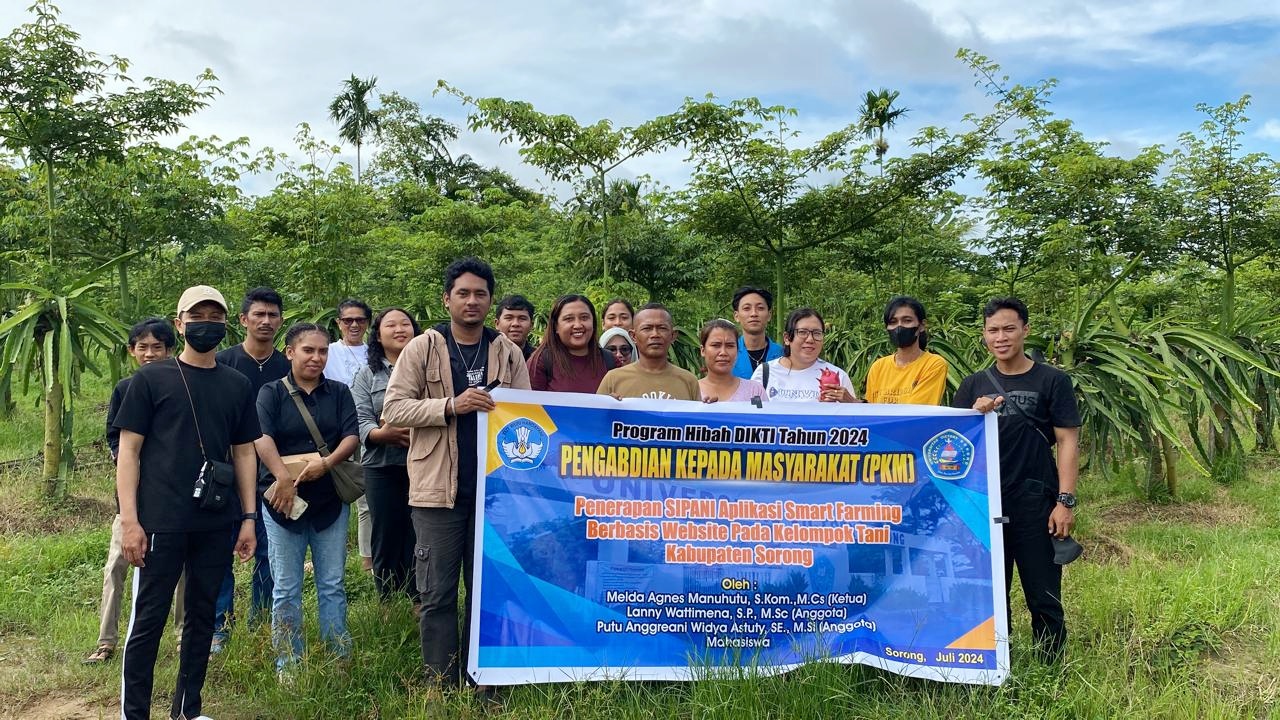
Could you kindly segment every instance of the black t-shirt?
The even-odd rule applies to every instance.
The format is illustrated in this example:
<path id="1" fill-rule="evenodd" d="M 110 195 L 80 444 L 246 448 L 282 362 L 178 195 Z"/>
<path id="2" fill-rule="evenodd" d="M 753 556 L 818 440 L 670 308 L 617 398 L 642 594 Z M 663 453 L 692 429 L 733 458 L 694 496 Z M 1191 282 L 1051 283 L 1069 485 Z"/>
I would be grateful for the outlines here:
<path id="1" fill-rule="evenodd" d="M 230 446 L 251 443 L 261 435 L 248 381 L 238 372 L 221 363 L 212 368 L 194 367 L 172 359 L 145 365 L 134 374 L 113 423 L 115 428 L 143 434 L 137 495 L 138 520 L 146 533 L 214 530 L 237 524 L 241 508 L 237 492 L 223 510 L 214 512 L 201 509 L 192 495 L 196 479 L 204 459 L 200 446 L 201 437 L 208 458 L 232 463 Z M 190 400 L 182 378 L 190 390 Z"/>
<path id="2" fill-rule="evenodd" d="M 117 383 L 112 392 L 106 417 L 106 431 L 105 436 L 113 462 L 118 458 L 120 430 L 114 426 L 114 421 L 126 394 L 132 377 L 124 377 Z"/>
<path id="3" fill-rule="evenodd" d="M 216 360 L 237 370 L 250 380 L 252 395 L 255 399 L 262 386 L 269 382 L 283 378 L 291 369 L 291 364 L 282 352 L 273 348 L 271 356 L 261 364 L 246 352 L 242 343 L 217 353 Z"/>
<path id="4" fill-rule="evenodd" d="M 488 371 L 487 364 L 490 344 L 498 334 L 496 330 L 485 327 L 480 343 L 472 345 L 460 345 L 453 339 L 448 322 L 435 327 L 445 338 L 448 349 L 455 397 L 470 387 L 484 387 L 488 381 Z M 473 502 L 476 496 L 477 448 L 477 417 L 475 412 L 457 416 L 457 443 L 459 455 L 458 484 L 458 495 L 455 505 Z"/>
<path id="5" fill-rule="evenodd" d="M 1024 491 L 1040 489 L 1041 485 L 1027 481 L 1036 480 L 1043 484 L 1043 492 L 1056 495 L 1058 485 L 1057 468 L 1050 444 L 1055 441 L 1054 428 L 1078 427 L 1082 424 L 1070 379 L 1063 371 L 1037 361 L 1028 372 L 1017 375 L 1006 375 L 991 368 L 1006 392 L 1004 404 L 997 410 L 998 418 L 1002 495 L 1009 499 Z M 999 394 L 984 370 L 966 377 L 961 383 L 952 400 L 953 407 L 971 409 L 978 396 L 995 397 Z M 1011 406 L 1014 402 L 1021 410 L 1021 414 Z"/>
<path id="6" fill-rule="evenodd" d="M 257 397 L 257 413 L 263 435 L 272 437 L 281 456 L 317 452 L 318 448 L 297 407 L 281 379 L 265 384 Z M 353 399 L 349 387 L 337 380 L 323 379 L 313 392 L 297 388 L 329 450 L 333 451 L 345 437 L 358 435 L 358 423 Z M 297 495 L 308 503 L 308 508 L 297 521 L 291 520 L 264 502 L 263 506 L 277 523 L 294 532 L 302 532 L 301 523 L 307 523 L 317 531 L 327 529 L 339 516 L 342 506 L 330 475 L 326 474 L 322 478 L 297 485 Z"/>

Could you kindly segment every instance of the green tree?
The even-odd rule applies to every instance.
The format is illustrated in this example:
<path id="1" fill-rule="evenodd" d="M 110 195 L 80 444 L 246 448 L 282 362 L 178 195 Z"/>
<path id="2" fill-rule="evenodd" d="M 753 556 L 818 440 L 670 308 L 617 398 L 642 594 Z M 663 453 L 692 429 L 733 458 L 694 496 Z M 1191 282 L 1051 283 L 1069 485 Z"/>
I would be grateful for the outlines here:
<path id="1" fill-rule="evenodd" d="M 579 195 L 593 186 L 603 201 L 608 189 L 608 175 L 633 158 L 672 147 L 685 137 L 679 114 L 661 116 L 632 127 L 615 128 L 606 118 L 585 127 L 569 115 L 550 115 L 537 111 L 530 103 L 499 98 L 473 98 L 442 81 L 439 87 L 473 108 L 468 120 L 471 130 L 487 129 L 500 134 L 502 144 L 515 140 L 522 146 L 520 152 L 525 161 L 545 172 L 551 179 L 573 184 Z M 607 284 L 610 277 L 610 221 L 607 213 L 600 216 L 602 273 Z"/>
<path id="2" fill-rule="evenodd" d="M 128 60 L 114 55 L 106 59 L 78 46 L 79 34 L 58 20 L 58 9 L 47 0 L 39 0 L 31 8 L 34 20 L 18 27 L 0 42 L 0 140 L 5 148 L 21 156 L 30 165 L 40 169 L 44 184 L 48 259 L 51 265 L 60 253 L 55 232 L 59 167 L 100 158 L 119 159 L 128 143 L 174 132 L 181 127 L 183 118 L 204 107 L 219 90 L 209 84 L 217 79 L 206 69 L 195 85 L 147 77 L 145 89 L 134 86 L 126 75 Z M 127 83 L 122 91 L 109 92 L 107 86 Z"/>
<path id="3" fill-rule="evenodd" d="M 369 105 L 369 99 L 377 84 L 377 79 L 374 75 L 366 79 L 360 79 L 353 73 L 350 78 L 342 82 L 342 88 L 330 103 L 329 110 L 330 119 L 339 126 L 339 138 L 354 145 L 356 152 L 356 182 L 361 183 L 361 149 L 366 137 L 377 128 L 378 116 Z"/>
<path id="4" fill-rule="evenodd" d="M 660 217 L 654 203 L 645 195 L 643 182 L 627 179 L 615 179 L 602 195 L 592 186 L 569 203 L 570 219 L 575 230 L 578 257 L 591 264 L 602 249 L 592 241 L 595 229 L 607 218 L 612 227 L 613 281 L 634 284 L 644 289 L 648 298 L 669 301 L 676 292 L 701 286 L 715 252 L 690 235 L 688 230 Z"/>
<path id="5" fill-rule="evenodd" d="M 1280 248 L 1280 164 L 1263 152 L 1244 153 L 1240 139 L 1250 99 L 1247 95 L 1234 102 L 1228 102 L 1216 107 L 1200 104 L 1196 109 L 1209 116 L 1201 125 L 1199 134 L 1188 132 L 1180 136 L 1179 147 L 1172 152 L 1167 185 L 1176 199 L 1173 222 L 1169 226 L 1170 233 L 1179 250 L 1206 263 L 1222 273 L 1218 322 L 1223 333 L 1233 331 L 1236 308 L 1236 278 L 1240 269 L 1265 256 L 1274 256 Z"/>
<path id="6" fill-rule="evenodd" d="M 371 162 L 369 174 L 377 183 L 385 185 L 408 181 L 432 189 L 444 198 L 482 200 L 487 190 L 499 189 L 511 197 L 530 202 L 540 201 L 537 194 L 521 186 L 508 174 L 497 168 L 483 166 L 467 154 L 453 158 L 447 146 L 458 138 L 458 128 L 444 119 L 423 113 L 419 104 L 393 92 L 380 95 L 380 108 L 375 112 L 376 120 L 375 136 L 379 144 L 379 151 Z"/>
<path id="7" fill-rule="evenodd" d="M 76 269 L 66 258 L 80 239 L 58 234 L 58 199 L 63 194 L 60 171 L 104 160 L 120 160 L 128 146 L 179 130 L 184 118 L 205 106 L 218 91 L 211 83 L 217 79 L 206 69 L 195 85 L 148 77 L 140 88 L 126 75 L 128 60 L 112 55 L 105 59 L 77 45 L 80 35 L 58 19 L 58 9 L 47 0 L 39 0 L 29 9 L 34 17 L 0 40 L 0 144 L 25 162 L 35 183 L 42 186 L 48 264 L 36 267 L 36 282 L 7 284 L 4 289 L 20 293 L 19 308 L 0 323 L 6 351 L 0 358 L 0 384 L 9 385 L 6 379 L 39 368 L 45 410 L 44 478 L 50 498 L 62 496 L 70 463 L 71 401 L 82 369 L 96 370 L 90 359 L 94 351 L 119 349 L 123 328 L 91 301 L 92 291 L 102 286 L 97 278 L 134 256 L 133 250 L 76 280 L 66 280 Z M 38 258 L 23 252 L 27 262 Z"/>
<path id="8" fill-rule="evenodd" d="M 359 274 L 358 270 L 376 250 L 359 241 L 360 237 L 388 220 L 389 211 L 383 199 L 368 187 L 354 182 L 348 165 L 335 162 L 340 148 L 316 139 L 309 125 L 302 123 L 295 138 L 302 154 L 301 163 L 282 155 L 276 160 L 284 168 L 272 193 L 254 200 L 251 213 L 237 219 L 248 244 L 266 248 L 279 265 L 268 269 L 276 276 L 272 283 L 292 286 L 312 309 L 324 308 L 351 293 Z"/>
<path id="9" fill-rule="evenodd" d="M 1098 289 L 1111 283 L 1119 269 L 1140 254 L 1148 271 L 1165 266 L 1170 256 L 1168 243 L 1162 242 L 1163 229 L 1169 210 L 1169 196 L 1160 186 L 1158 175 L 1167 155 L 1155 146 L 1144 149 L 1130 160 L 1106 154 L 1107 143 L 1087 140 L 1068 120 L 1036 116 L 1030 125 L 1019 129 L 1012 138 L 999 143 L 990 157 L 978 162 L 987 192 L 977 203 L 986 213 L 988 228 L 983 245 L 997 291 L 1006 294 L 1027 294 L 1034 303 L 1043 292 L 1045 303 L 1062 306 L 1064 316 L 1073 317 Z M 1071 304 L 1063 304 L 1064 288 L 1069 288 Z"/>
<path id="10" fill-rule="evenodd" d="M 244 172 L 257 172 L 270 166 L 270 156 L 249 156 L 246 138 L 229 143 L 194 139 L 171 149 L 153 142 L 129 146 L 119 160 L 100 159 L 78 164 L 66 180 L 61 214 L 64 230 L 80 240 L 69 252 L 69 258 L 84 258 L 96 266 L 135 249 L 143 251 L 139 258 L 156 258 L 165 249 L 187 252 L 211 242 L 225 242 L 228 231 L 224 219 L 227 209 L 242 199 L 236 182 Z M 129 276 L 130 262 L 116 264 L 120 297 L 120 317 L 126 321 L 135 316 L 135 299 Z"/>
<path id="11" fill-rule="evenodd" d="M 774 269 L 775 318 L 780 325 L 784 317 L 787 265 L 815 248 L 842 244 L 881 224 L 903 203 L 936 196 L 947 189 L 984 147 L 995 120 L 985 117 L 974 131 L 953 136 L 937 128 L 927 128 L 912 143 L 929 149 L 886 163 L 884 176 L 874 177 L 866 172 L 868 147 L 856 144 L 863 133 L 861 123 L 852 123 L 807 146 L 797 147 L 799 134 L 788 125 L 796 111 L 780 106 L 765 106 L 753 98 L 721 104 L 710 98 L 701 102 L 687 101 L 682 113 L 694 173 L 688 189 L 680 194 L 685 220 L 697 234 L 736 250 L 747 264 L 759 257 Z"/>
<path id="12" fill-rule="evenodd" d="M 1201 124 L 1199 134 L 1188 132 L 1179 137 L 1180 147 L 1174 150 L 1166 186 L 1175 200 L 1173 219 L 1168 226 L 1170 236 L 1180 251 L 1212 267 L 1220 274 L 1216 330 L 1226 336 L 1238 335 L 1236 281 L 1241 269 L 1263 258 L 1277 259 L 1280 242 L 1280 165 L 1262 152 L 1244 153 L 1240 139 L 1251 97 L 1213 107 L 1201 103 L 1196 108 L 1209 117 Z M 1210 427 L 1215 462 L 1225 456 L 1243 453 L 1229 404 L 1213 403 Z"/>

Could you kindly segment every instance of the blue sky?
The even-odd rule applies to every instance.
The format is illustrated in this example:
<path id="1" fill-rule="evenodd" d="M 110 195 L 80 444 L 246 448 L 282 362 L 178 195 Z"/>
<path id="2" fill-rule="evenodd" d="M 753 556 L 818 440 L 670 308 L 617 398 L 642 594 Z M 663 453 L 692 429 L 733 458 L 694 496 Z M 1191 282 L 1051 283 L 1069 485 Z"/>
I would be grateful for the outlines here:
<path id="1" fill-rule="evenodd" d="M 676 108 L 686 96 L 756 97 L 800 109 L 796 126 L 810 139 L 855 120 L 862 93 L 882 86 L 897 89 L 910 113 L 889 136 L 892 154 L 906 149 L 906 140 L 925 124 L 960 129 L 961 116 L 991 106 L 955 54 L 958 47 L 971 47 L 999 62 L 1017 83 L 1058 78 L 1052 108 L 1072 120 L 1092 139 L 1110 141 L 1117 153 L 1126 156 L 1149 144 L 1175 145 L 1178 134 L 1200 124 L 1195 103 L 1219 104 L 1248 92 L 1254 97 L 1244 146 L 1280 157 L 1280 3 L 1174 0 L 1134 3 L 1087 0 L 883 0 L 879 2 L 778 2 L 767 0 L 642 0 L 451 3 L 386 0 L 375 3 L 288 0 L 175 3 L 162 0 L 63 0 L 63 19 L 82 34 L 83 45 L 102 54 L 119 54 L 133 61 L 132 75 L 190 79 L 207 66 L 219 76 L 224 96 L 189 122 L 189 132 L 230 138 L 246 135 L 255 143 L 290 153 L 297 123 L 306 121 L 331 140 L 337 137 L 326 117 L 327 104 L 349 74 L 378 75 L 380 90 L 397 90 L 422 103 L 425 110 L 463 124 L 466 112 L 453 98 L 430 95 L 440 77 L 470 94 L 528 100 L 544 112 L 567 113 L 586 123 L 605 116 L 620 124 L 634 124 Z M 499 145 L 493 136 L 464 133 L 456 148 L 534 185 L 545 184 L 537 171 L 522 165 L 514 147 Z M 632 162 L 626 169 L 677 186 L 687 176 L 679 152 Z M 26 22 L 25 2 L 8 2 L 0 12 L 5 28 Z"/>

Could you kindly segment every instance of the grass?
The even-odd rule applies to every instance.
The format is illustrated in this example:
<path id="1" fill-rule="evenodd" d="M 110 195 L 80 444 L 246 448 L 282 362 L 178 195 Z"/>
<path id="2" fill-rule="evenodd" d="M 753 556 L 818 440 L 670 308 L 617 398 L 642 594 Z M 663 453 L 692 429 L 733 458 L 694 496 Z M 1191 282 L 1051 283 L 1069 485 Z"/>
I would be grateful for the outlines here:
<path id="1" fill-rule="evenodd" d="M 719 718 L 1266 718 L 1276 712 L 1280 699 L 1280 599 L 1275 591 L 1280 575 L 1280 464 L 1275 457 L 1252 457 L 1245 480 L 1223 487 L 1187 472 L 1180 504 L 1153 505 L 1137 502 L 1130 487 L 1090 476 L 1083 481 L 1080 537 L 1087 555 L 1067 569 L 1068 659 L 1062 666 L 1041 666 L 1025 648 L 1030 631 L 1016 590 L 1012 677 L 1000 688 L 956 686 L 906 679 L 864 667 L 815 664 L 778 677 L 713 679 L 694 683 L 605 683 L 528 686 L 503 691 L 499 704 L 486 704 L 463 692 L 439 695 L 420 682 L 417 631 L 406 602 L 382 605 L 353 553 L 348 570 L 349 622 L 355 645 L 352 662 L 339 664 L 326 656 L 316 634 L 313 597 L 307 597 L 309 655 L 294 686 L 285 689 L 276 682 L 267 628 L 238 628 L 226 652 L 211 665 L 204 710 L 215 718 L 662 718 L 714 719 Z M 73 499 L 61 508 L 45 508 L 38 498 L 38 461 L 0 464 L 0 490 L 7 502 L 0 514 L 0 717 L 109 717 L 118 712 L 119 662 L 88 668 L 78 662 L 92 648 L 111 513 L 111 474 L 102 448 L 91 443 L 101 426 L 107 389 L 90 384 L 78 404 L 81 463 L 70 483 Z M 25 399 L 15 420 L 0 424 L 0 462 L 38 453 L 39 409 Z M 166 707 L 177 664 L 171 635 L 162 644 L 156 682 L 157 714 Z M 237 604 L 247 604 L 247 566 L 240 565 Z"/>

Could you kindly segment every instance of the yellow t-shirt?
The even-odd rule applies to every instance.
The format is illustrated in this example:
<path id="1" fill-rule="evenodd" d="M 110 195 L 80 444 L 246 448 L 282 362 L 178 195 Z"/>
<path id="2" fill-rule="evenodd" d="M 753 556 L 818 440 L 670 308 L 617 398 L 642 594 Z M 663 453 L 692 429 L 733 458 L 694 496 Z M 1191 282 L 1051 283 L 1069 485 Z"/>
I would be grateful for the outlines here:
<path id="1" fill-rule="evenodd" d="M 866 380 L 866 401 L 870 403 L 936 405 L 940 403 L 945 388 L 948 369 L 946 361 L 935 353 L 926 352 L 902 369 L 898 367 L 892 355 L 879 358 L 871 367 Z"/>

